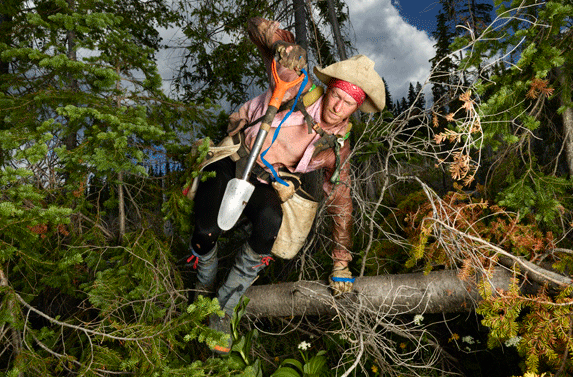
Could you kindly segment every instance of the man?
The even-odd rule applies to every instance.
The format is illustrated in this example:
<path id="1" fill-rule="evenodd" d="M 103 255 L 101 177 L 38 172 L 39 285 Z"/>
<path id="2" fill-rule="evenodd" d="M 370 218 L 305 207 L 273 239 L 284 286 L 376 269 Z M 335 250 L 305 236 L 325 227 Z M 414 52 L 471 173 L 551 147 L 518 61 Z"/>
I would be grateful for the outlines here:
<path id="1" fill-rule="evenodd" d="M 333 219 L 333 267 L 330 283 L 334 295 L 350 291 L 353 286 L 348 264 L 353 259 L 350 252 L 352 245 L 352 204 L 350 192 L 349 163 L 344 163 L 350 154 L 350 145 L 347 137 L 350 130 L 349 117 L 358 109 L 365 112 L 381 111 L 385 104 L 385 93 L 383 81 L 373 68 L 374 63 L 364 56 L 360 55 L 322 69 L 315 67 L 314 74 L 328 87 L 325 93 L 306 108 L 306 112 L 294 112 L 286 119 L 287 110 L 279 112 L 271 125 L 271 130 L 263 145 L 264 159 L 258 156 L 251 179 L 255 189 L 243 213 L 252 222 L 252 232 L 249 239 L 236 256 L 235 263 L 216 295 L 225 314 L 224 318 L 210 317 L 210 327 L 230 334 L 230 319 L 236 305 L 262 269 L 272 260 L 272 255 L 291 259 L 302 246 L 309 232 L 316 212 L 317 204 L 300 186 L 304 174 L 321 169 L 325 171 L 323 189 L 327 197 L 326 206 Z M 198 283 L 196 289 L 214 290 L 217 267 L 217 240 L 223 231 L 217 225 L 218 210 L 228 181 L 240 175 L 245 153 L 235 153 L 207 165 L 203 170 L 216 172 L 216 176 L 198 184 L 195 197 L 195 227 L 191 242 L 192 256 L 187 260 L 197 267 Z M 269 72 L 274 54 L 280 55 L 278 74 L 283 81 L 293 81 L 299 74 L 298 69 L 305 65 L 304 51 L 294 44 L 294 37 L 290 32 L 280 29 L 277 22 L 256 18 L 249 21 L 249 36 L 261 51 Z M 272 90 L 249 101 L 230 117 L 229 137 L 241 139 L 241 147 L 248 152 L 252 146 L 260 127 L 258 119 L 266 113 Z M 293 99 L 300 88 L 296 87 L 287 91 L 283 102 Z M 231 340 L 226 346 L 214 348 L 218 353 L 229 353 Z M 274 142 L 272 136 L 280 125 L 280 131 Z M 277 173 L 279 179 L 272 174 L 273 168 Z M 279 183 L 283 178 L 289 185 Z M 308 125 L 309 116 L 314 124 Z M 312 88 L 310 82 L 304 89 Z"/>

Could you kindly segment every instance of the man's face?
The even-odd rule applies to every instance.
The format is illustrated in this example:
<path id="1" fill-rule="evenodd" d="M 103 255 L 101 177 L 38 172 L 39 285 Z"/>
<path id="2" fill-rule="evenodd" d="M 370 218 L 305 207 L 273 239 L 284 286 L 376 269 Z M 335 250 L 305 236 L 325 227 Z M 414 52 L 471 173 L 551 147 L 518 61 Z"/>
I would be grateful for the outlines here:
<path id="1" fill-rule="evenodd" d="M 327 91 L 323 105 L 322 114 L 322 121 L 327 125 L 335 125 L 339 123 L 350 116 L 353 112 L 357 110 L 358 105 L 354 98 L 340 88 L 334 88 L 330 87 Z"/>

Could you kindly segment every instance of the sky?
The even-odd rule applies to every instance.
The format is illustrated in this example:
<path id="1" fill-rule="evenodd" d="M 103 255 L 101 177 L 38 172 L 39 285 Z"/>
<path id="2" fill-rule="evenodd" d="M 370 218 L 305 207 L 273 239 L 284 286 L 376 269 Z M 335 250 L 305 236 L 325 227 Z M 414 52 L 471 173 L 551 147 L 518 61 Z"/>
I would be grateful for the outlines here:
<path id="1" fill-rule="evenodd" d="M 348 6 L 351 25 L 349 37 L 356 47 L 357 53 L 366 55 L 375 62 L 375 69 L 387 83 L 394 103 L 407 95 L 409 84 L 420 82 L 423 86 L 428 78 L 430 70 L 430 59 L 434 56 L 435 50 L 433 46 L 435 42 L 431 36 L 436 27 L 436 16 L 442 6 L 435 0 L 350 0 L 346 2 Z M 176 51 L 171 51 L 158 56 L 160 73 L 165 80 L 166 90 L 169 85 L 174 70 L 179 64 Z M 164 30 L 161 35 L 167 43 L 178 38 L 178 30 Z M 428 101 L 431 97 L 430 85 L 425 85 L 424 90 Z"/>
<path id="2" fill-rule="evenodd" d="M 387 82 L 393 102 L 407 96 L 409 84 L 420 82 L 423 86 L 428 79 L 431 65 L 429 61 L 435 54 L 435 41 L 431 35 L 436 26 L 436 16 L 441 8 L 440 4 L 431 0 L 354 0 L 348 2 L 350 20 L 355 44 L 358 53 L 366 55 L 374 61 L 376 70 Z M 427 98 L 431 97 L 429 84 L 423 88 Z"/>

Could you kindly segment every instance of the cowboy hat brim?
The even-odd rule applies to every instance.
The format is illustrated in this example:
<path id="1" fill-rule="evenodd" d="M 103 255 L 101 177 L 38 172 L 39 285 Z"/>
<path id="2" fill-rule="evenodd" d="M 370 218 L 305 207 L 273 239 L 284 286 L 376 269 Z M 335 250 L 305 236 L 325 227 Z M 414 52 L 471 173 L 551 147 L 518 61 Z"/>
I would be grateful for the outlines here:
<path id="1" fill-rule="evenodd" d="M 364 102 L 358 109 L 364 112 L 370 113 L 382 111 L 385 106 L 385 86 L 383 80 L 374 69 L 374 61 L 363 55 L 357 55 L 343 61 L 338 62 L 324 68 L 314 67 L 314 72 L 318 79 L 327 86 L 332 78 L 343 80 L 358 86 L 365 92 L 367 96 Z"/>

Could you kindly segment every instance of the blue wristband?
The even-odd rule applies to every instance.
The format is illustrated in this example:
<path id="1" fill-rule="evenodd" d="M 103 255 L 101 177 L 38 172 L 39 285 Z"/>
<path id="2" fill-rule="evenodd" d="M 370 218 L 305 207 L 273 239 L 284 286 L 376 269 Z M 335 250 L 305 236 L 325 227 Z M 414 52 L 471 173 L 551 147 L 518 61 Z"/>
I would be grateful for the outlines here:
<path id="1" fill-rule="evenodd" d="M 336 277 L 332 277 L 331 280 L 335 282 L 347 282 L 354 283 L 354 282 L 356 278 L 350 278 Z"/>

